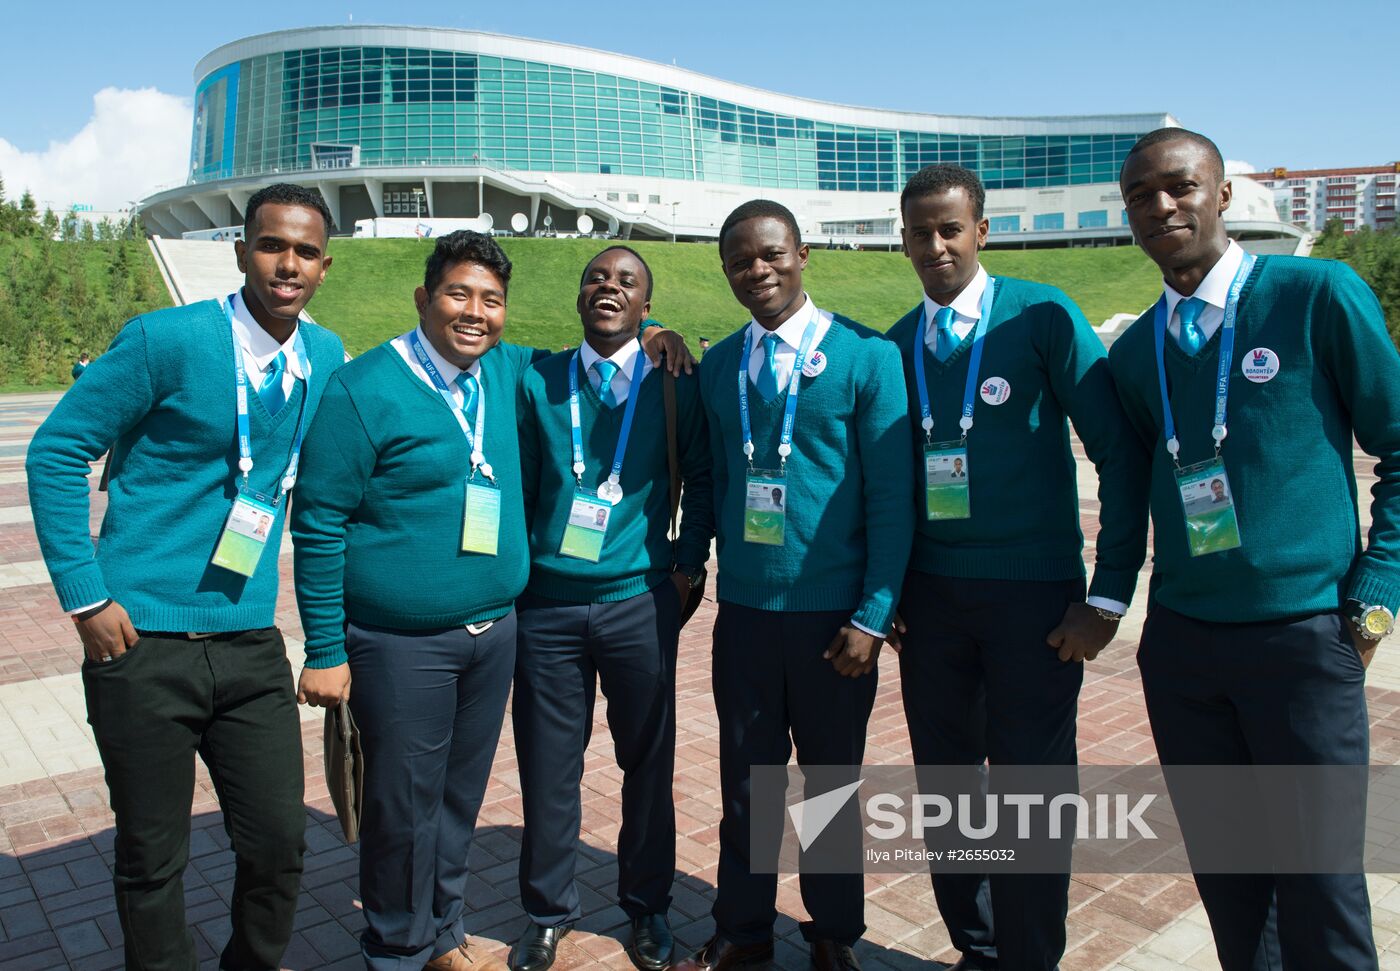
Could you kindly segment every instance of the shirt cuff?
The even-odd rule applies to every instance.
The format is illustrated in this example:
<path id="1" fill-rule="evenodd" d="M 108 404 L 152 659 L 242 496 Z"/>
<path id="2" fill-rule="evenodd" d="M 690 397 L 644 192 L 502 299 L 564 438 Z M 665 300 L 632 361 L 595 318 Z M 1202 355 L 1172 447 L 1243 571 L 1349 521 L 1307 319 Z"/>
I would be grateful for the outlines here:
<path id="1" fill-rule="evenodd" d="M 1100 608 L 1122 615 L 1126 615 L 1128 608 L 1127 604 L 1104 597 L 1096 596 L 1089 596 L 1086 600 L 1086 604 L 1091 607 Z"/>
<path id="2" fill-rule="evenodd" d="M 73 609 L 68 612 L 71 618 L 107 602 L 111 598 L 103 598 L 93 602 Z"/>
<path id="3" fill-rule="evenodd" d="M 877 632 L 862 624 L 854 619 L 850 621 L 851 626 L 879 639 L 883 639 L 888 636 L 888 632 Z"/>

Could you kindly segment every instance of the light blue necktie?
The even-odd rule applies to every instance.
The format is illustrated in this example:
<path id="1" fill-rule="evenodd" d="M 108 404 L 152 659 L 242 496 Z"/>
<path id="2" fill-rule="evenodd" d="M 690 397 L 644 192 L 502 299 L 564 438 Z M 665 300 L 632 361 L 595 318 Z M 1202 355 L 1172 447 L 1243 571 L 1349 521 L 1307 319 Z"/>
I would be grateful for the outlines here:
<path id="1" fill-rule="evenodd" d="M 470 426 L 475 422 L 479 392 L 479 386 L 476 377 L 464 371 L 454 380 L 463 392 L 462 410 Z"/>
<path id="2" fill-rule="evenodd" d="M 279 351 L 273 360 L 269 369 L 258 388 L 258 394 L 264 405 L 269 415 L 276 415 L 286 402 L 286 397 L 283 387 L 283 378 L 286 368 L 286 357 L 285 352 Z"/>
<path id="3" fill-rule="evenodd" d="M 1200 297 L 1192 297 L 1178 303 L 1177 311 L 1180 321 L 1180 331 L 1178 335 L 1179 346 L 1187 355 L 1194 356 L 1205 343 L 1204 333 L 1196 321 L 1206 305 Z"/>
<path id="4" fill-rule="evenodd" d="M 599 360 L 592 366 L 600 379 L 599 390 L 600 400 L 607 407 L 612 408 L 616 406 L 618 402 L 612 386 L 612 382 L 619 369 L 615 362 L 608 360 Z"/>
<path id="5" fill-rule="evenodd" d="M 759 372 L 756 383 L 756 388 L 765 401 L 770 402 L 774 400 L 778 393 L 778 384 L 776 354 L 777 347 L 780 340 L 776 334 L 770 333 L 761 338 L 764 355 L 764 362 Z"/>
<path id="6" fill-rule="evenodd" d="M 955 311 L 950 307 L 942 307 L 936 312 L 935 319 L 936 333 L 935 356 L 941 362 L 945 362 L 957 347 L 959 342 L 953 330 Z"/>

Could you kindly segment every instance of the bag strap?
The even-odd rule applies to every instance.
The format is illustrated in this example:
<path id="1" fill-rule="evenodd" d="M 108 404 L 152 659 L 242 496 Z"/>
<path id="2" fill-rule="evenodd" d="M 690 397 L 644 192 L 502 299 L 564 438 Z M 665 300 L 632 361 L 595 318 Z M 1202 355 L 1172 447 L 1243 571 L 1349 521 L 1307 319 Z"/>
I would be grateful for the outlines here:
<path id="1" fill-rule="evenodd" d="M 677 521 L 680 501 L 681 481 L 678 457 L 677 430 L 676 378 L 667 369 L 663 374 L 663 393 L 667 439 L 667 454 L 670 489 L 670 533 L 673 543 L 677 536 Z"/>

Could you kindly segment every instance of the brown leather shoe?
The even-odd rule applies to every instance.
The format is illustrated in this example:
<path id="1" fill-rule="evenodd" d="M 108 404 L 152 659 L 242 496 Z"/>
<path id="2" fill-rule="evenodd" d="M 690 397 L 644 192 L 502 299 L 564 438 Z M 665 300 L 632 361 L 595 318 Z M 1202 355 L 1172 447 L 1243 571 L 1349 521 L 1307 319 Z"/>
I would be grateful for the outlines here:
<path id="1" fill-rule="evenodd" d="M 469 941 L 464 939 L 461 944 L 449 951 L 430 960 L 424 967 L 424 971 L 509 971 L 505 962 L 479 945 L 469 952 Z"/>
<path id="2" fill-rule="evenodd" d="M 852 948 L 830 939 L 820 939 L 809 943 L 812 964 L 818 971 L 861 971 L 861 967 L 854 955 Z"/>
<path id="3" fill-rule="evenodd" d="M 734 971 L 741 968 L 752 968 L 770 963 L 775 955 L 772 941 L 743 945 L 734 943 L 716 935 L 700 950 L 672 966 L 672 971 Z"/>

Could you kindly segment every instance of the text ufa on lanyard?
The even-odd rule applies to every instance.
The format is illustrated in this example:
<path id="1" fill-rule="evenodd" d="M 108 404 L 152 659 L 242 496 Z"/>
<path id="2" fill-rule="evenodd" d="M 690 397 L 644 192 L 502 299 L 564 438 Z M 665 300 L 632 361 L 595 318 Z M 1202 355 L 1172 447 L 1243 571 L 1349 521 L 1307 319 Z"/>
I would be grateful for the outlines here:
<path id="1" fill-rule="evenodd" d="M 571 468 L 576 480 L 575 490 L 559 551 L 562 556 L 598 563 L 615 507 L 623 497 L 620 478 L 637 402 L 640 397 L 639 381 L 645 356 L 639 349 L 634 357 L 628 396 L 612 464 L 608 477 L 594 492 L 584 488 L 583 477 L 586 470 L 583 451 L 579 396 L 581 361 L 577 350 L 573 356 L 569 368 L 569 399 L 573 462 Z"/>
<path id="2" fill-rule="evenodd" d="M 288 463 L 280 480 L 276 497 L 270 497 L 252 490 L 249 485 L 249 476 L 254 466 L 250 433 L 248 379 L 243 351 L 237 339 L 233 339 L 235 366 L 237 431 L 241 480 L 238 493 L 225 523 L 211 561 L 214 565 L 246 577 L 253 577 L 264 550 L 276 527 L 281 501 L 295 486 L 300 453 L 307 421 L 307 400 L 309 396 L 310 360 L 306 352 L 301 330 L 298 325 L 293 348 L 303 377 L 309 385 L 301 400 L 297 425 Z M 231 330 L 233 326 L 232 294 L 223 303 Z"/>
<path id="3" fill-rule="evenodd" d="M 486 401 L 484 382 L 484 368 L 478 366 L 474 379 L 478 387 L 475 427 L 470 426 L 463 411 L 456 403 L 446 382 L 432 361 L 416 329 L 409 334 L 410 344 L 417 360 L 454 416 L 468 445 L 471 469 L 466 476 L 461 551 L 493 556 L 497 554 L 501 511 L 501 492 L 484 454 Z M 475 479 L 479 470 L 483 480 Z"/>
<path id="4" fill-rule="evenodd" d="M 1165 293 L 1155 306 L 1154 325 L 1155 347 L 1166 447 L 1174 466 L 1173 473 L 1183 509 L 1190 555 L 1194 557 L 1239 548 L 1242 543 L 1231 487 L 1221 456 L 1221 448 L 1227 434 L 1226 416 L 1233 357 L 1234 333 L 1241 291 L 1255 261 L 1255 256 L 1246 253 L 1229 289 L 1222 324 L 1216 387 L 1215 415 L 1211 434 L 1214 444 L 1213 458 L 1183 467 L 1180 462 L 1180 446 L 1168 395 L 1164 355 L 1168 321 L 1167 303 Z"/>
<path id="5" fill-rule="evenodd" d="M 980 305 L 980 316 L 976 326 L 971 350 L 963 404 L 959 424 L 961 435 L 957 440 L 935 442 L 933 436 L 934 423 L 929 400 L 926 378 L 926 335 L 929 324 L 926 308 L 921 308 L 920 324 L 915 332 L 913 354 L 924 436 L 924 456 L 926 515 L 927 520 L 970 519 L 970 471 L 968 461 L 967 437 L 974 424 L 974 410 L 980 382 L 980 366 L 986 334 L 989 327 L 996 279 L 988 277 Z"/>
<path id="6" fill-rule="evenodd" d="M 743 538 L 746 542 L 783 546 L 789 494 L 786 481 L 786 462 L 792 451 L 791 445 L 802 373 L 816 330 L 821 311 L 817 311 L 805 329 L 789 380 L 778 449 L 779 466 L 777 470 L 755 468 L 748 395 L 749 369 L 752 350 L 753 327 L 747 327 L 738 373 L 739 404 L 743 439 L 743 451 L 747 464 Z"/>

